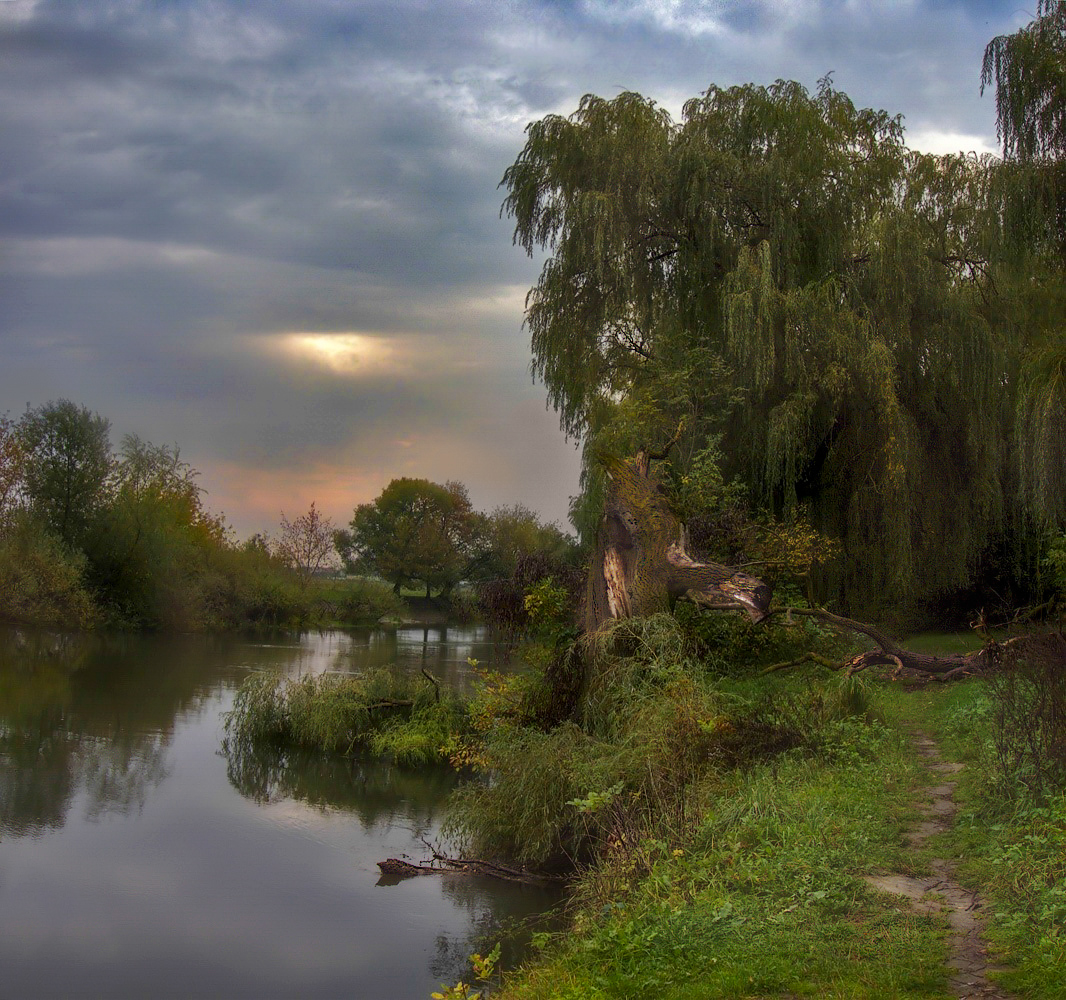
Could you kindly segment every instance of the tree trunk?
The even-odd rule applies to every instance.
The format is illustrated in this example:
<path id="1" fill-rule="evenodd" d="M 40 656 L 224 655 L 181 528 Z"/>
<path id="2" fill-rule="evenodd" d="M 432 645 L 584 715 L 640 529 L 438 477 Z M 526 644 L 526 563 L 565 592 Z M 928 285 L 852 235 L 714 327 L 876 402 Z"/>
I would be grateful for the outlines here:
<path id="1" fill-rule="evenodd" d="M 1041 660 L 1066 666 L 1066 635 L 1060 632 L 1018 636 L 1002 642 L 989 638 L 982 648 L 971 653 L 939 655 L 914 652 L 904 649 L 873 626 L 837 615 L 821 609 L 787 609 L 791 615 L 815 617 L 836 627 L 864 635 L 881 648 L 860 653 L 838 666 L 852 673 L 874 666 L 892 666 L 896 677 L 908 676 L 920 680 L 950 681 L 982 672 L 1006 662 L 1013 662 L 1020 659 Z M 788 664 L 779 664 L 767 670 L 780 669 Z"/>
<path id="2" fill-rule="evenodd" d="M 598 531 L 586 589 L 583 624 L 587 632 L 593 632 L 609 619 L 652 614 L 670 609 L 678 598 L 686 598 L 706 608 L 744 610 L 756 622 L 765 617 L 769 610 L 771 589 L 757 578 L 716 563 L 700 563 L 688 555 L 683 527 L 671 509 L 656 477 L 649 470 L 653 456 L 643 450 L 631 461 L 604 461 L 609 483 L 604 516 Z"/>

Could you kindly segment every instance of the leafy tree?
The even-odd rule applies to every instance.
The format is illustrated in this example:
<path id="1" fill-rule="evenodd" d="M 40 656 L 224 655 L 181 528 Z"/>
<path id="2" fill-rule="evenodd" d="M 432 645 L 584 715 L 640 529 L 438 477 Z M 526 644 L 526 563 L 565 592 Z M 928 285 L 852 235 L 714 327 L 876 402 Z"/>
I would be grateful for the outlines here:
<path id="1" fill-rule="evenodd" d="M 814 529 L 842 542 L 838 569 L 820 569 L 824 596 L 839 596 L 853 608 L 873 610 L 967 585 L 978 557 L 1003 529 L 1012 400 L 1017 388 L 1014 348 L 1002 333 L 1010 297 L 1020 294 L 1010 281 L 1003 182 L 992 158 L 926 156 L 907 150 L 899 116 L 855 106 L 825 78 L 813 94 L 795 82 L 711 89 L 686 104 L 679 124 L 653 102 L 630 92 L 609 100 L 587 95 L 571 117 L 551 115 L 528 126 L 526 147 L 504 175 L 505 209 L 516 220 L 515 240 L 531 254 L 540 246 L 550 252 L 526 305 L 535 373 L 543 379 L 566 431 L 584 437 L 586 508 L 602 511 L 603 481 L 598 455 L 621 456 L 661 441 L 683 420 L 674 466 L 684 476 L 697 456 L 720 439 L 726 480 L 741 482 L 751 502 L 786 520 L 806 508 Z"/>
<path id="2" fill-rule="evenodd" d="M 1018 251 L 1016 282 L 1025 292 L 1026 309 L 1019 315 L 1013 334 L 1022 346 L 1020 386 L 1016 409 L 1017 467 L 1024 509 L 1037 514 L 1037 520 L 1057 521 L 1060 529 L 1066 522 L 1066 332 L 1062 323 L 1066 312 L 1066 152 L 1066 5 L 1058 0 L 1039 0 L 1036 18 L 1018 32 L 993 39 L 985 50 L 980 89 L 995 83 L 998 131 L 1007 161 L 1005 168 L 1014 189 L 1011 233 Z"/>
<path id="3" fill-rule="evenodd" d="M 185 628 L 201 624 L 203 614 L 201 584 L 209 551 L 226 543 L 223 521 L 204 510 L 197 471 L 181 459 L 178 447 L 153 445 L 132 434 L 125 436 L 109 477 L 108 501 L 98 513 L 84 543 L 90 560 L 92 579 L 123 619 L 138 623 Z"/>
<path id="4" fill-rule="evenodd" d="M 474 513 L 465 486 L 454 481 L 441 486 L 427 480 L 404 477 L 392 480 L 374 502 L 357 506 L 351 524 L 351 551 L 362 566 L 393 584 L 396 593 L 404 585 L 420 582 L 426 586 L 427 597 L 433 587 L 450 589 L 459 579 L 469 560 L 475 523 Z"/>
<path id="5" fill-rule="evenodd" d="M 106 499 L 108 478 L 112 468 L 112 457 L 109 436 L 110 425 L 106 419 L 67 400 L 59 400 L 28 411 L 18 423 L 19 436 L 26 453 L 24 488 L 31 507 L 67 545 L 80 543 L 92 519 Z"/>
<path id="6" fill-rule="evenodd" d="M 26 451 L 17 429 L 17 425 L 8 416 L 0 417 L 0 535 L 4 534 L 11 526 L 16 512 L 20 505 L 25 468 Z"/>
<path id="7" fill-rule="evenodd" d="M 565 533 L 554 523 L 545 524 L 535 512 L 520 503 L 508 506 L 500 506 L 484 517 L 479 545 L 481 549 L 477 556 L 477 576 L 483 579 L 511 576 L 522 558 L 541 553 L 553 561 L 572 562 L 576 555 L 577 547 L 575 539 Z"/>
<path id="8" fill-rule="evenodd" d="M 1060 160 L 1066 151 L 1066 5 L 1060 0 L 1038 0 L 1036 18 L 1015 34 L 995 37 L 985 49 L 980 87 L 995 83 L 998 131 L 1006 156 L 1023 160 Z"/>
<path id="9" fill-rule="evenodd" d="M 275 544 L 276 553 L 285 564 L 296 570 L 305 583 L 319 570 L 329 565 L 334 551 L 334 527 L 332 521 L 322 515 L 313 501 L 308 512 L 290 521 L 283 512 L 281 522 L 281 533 Z"/>

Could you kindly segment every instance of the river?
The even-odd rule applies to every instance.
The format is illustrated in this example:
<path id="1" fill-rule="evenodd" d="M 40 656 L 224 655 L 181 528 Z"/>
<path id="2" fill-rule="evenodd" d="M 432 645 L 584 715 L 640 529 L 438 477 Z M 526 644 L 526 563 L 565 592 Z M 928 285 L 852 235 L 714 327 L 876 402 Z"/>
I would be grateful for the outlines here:
<path id="1" fill-rule="evenodd" d="M 388 885 L 375 865 L 387 857 L 424 858 L 439 829 L 442 805 L 457 777 L 447 768 L 401 769 L 382 762 L 310 755 L 231 761 L 221 752 L 222 716 L 231 706 L 235 689 L 251 669 L 270 669 L 295 674 L 395 663 L 400 670 L 428 669 L 462 690 L 473 682 L 469 658 L 492 665 L 495 649 L 483 629 L 430 627 L 355 633 L 331 632 L 263 638 L 214 636 L 72 635 L 0 627 L 0 998 L 224 997 L 419 1000 L 464 974 L 468 952 L 493 943 L 501 925 L 548 910 L 558 899 L 551 891 L 462 876 L 414 878 Z M 519 944 L 504 953 L 513 962 Z"/>

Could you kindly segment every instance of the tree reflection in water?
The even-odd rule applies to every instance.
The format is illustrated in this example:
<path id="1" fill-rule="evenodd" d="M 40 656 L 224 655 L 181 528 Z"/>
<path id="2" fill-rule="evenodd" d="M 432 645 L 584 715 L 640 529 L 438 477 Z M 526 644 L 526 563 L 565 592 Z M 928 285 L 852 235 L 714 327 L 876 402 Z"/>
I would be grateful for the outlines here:
<path id="1" fill-rule="evenodd" d="M 74 799 L 83 794 L 85 818 L 91 822 L 109 814 L 127 815 L 142 809 L 150 791 L 168 777 L 166 760 L 176 712 L 192 707 L 203 695 L 202 670 L 191 670 L 178 645 L 171 656 L 158 655 L 164 647 L 153 648 L 152 671 L 145 671 L 145 642 L 135 637 L 109 637 L 6 628 L 0 631 L 0 832 L 13 837 L 34 836 L 63 827 Z"/>

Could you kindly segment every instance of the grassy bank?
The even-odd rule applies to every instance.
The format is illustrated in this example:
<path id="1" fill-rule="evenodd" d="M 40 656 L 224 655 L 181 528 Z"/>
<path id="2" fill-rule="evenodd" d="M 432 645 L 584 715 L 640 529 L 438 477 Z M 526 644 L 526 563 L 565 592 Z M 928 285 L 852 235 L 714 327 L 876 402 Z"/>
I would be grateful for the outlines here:
<path id="1" fill-rule="evenodd" d="M 864 713 L 824 721 L 817 739 L 732 770 L 708 775 L 700 792 L 702 806 L 687 829 L 668 841 L 652 837 L 610 850 L 584 873 L 578 885 L 573 930 L 549 944 L 540 962 L 507 978 L 501 998 L 694 998 L 799 995 L 830 997 L 943 996 L 943 929 L 935 918 L 920 916 L 871 892 L 858 876 L 874 867 L 918 871 L 922 863 L 902 849 L 901 829 L 911 816 L 910 802 L 923 777 L 901 732 Z M 840 682 L 814 675 L 775 684 L 774 697 L 832 699 Z M 731 689 L 737 697 L 761 698 L 760 686 L 738 683 Z"/>
<path id="2" fill-rule="evenodd" d="M 700 822 L 673 843 L 644 840 L 645 872 L 639 879 L 626 878 L 623 859 L 607 855 L 586 871 L 578 885 L 573 931 L 547 942 L 541 960 L 504 978 L 500 1000 L 603 998 L 832 997 L 947 997 L 946 927 L 941 917 L 917 915 L 894 898 L 870 892 L 858 876 L 877 869 L 924 875 L 931 855 L 960 856 L 959 881 L 984 895 L 992 960 L 1004 966 L 1000 982 L 1023 998 L 1066 998 L 1066 803 L 1060 779 L 1066 763 L 1060 743 L 1056 769 L 1046 760 L 1042 785 L 1035 781 L 1030 753 L 1062 735 L 1045 712 L 1048 691 L 999 678 L 912 691 L 879 682 L 868 687 L 869 720 L 843 720 L 819 750 L 792 750 L 714 781 Z M 934 779 L 918 762 L 910 737 L 923 729 L 941 741 L 946 755 L 964 765 L 956 795 L 961 808 L 953 828 L 920 851 L 902 847 L 902 832 L 915 817 L 910 805 Z M 1013 691 L 1032 723 L 1022 727 L 1003 702 Z M 833 680 L 811 675 L 808 690 L 830 690 Z M 1066 684 L 1059 680 L 1051 694 L 1061 695 Z"/>
<path id="3" fill-rule="evenodd" d="M 593 646 L 561 646 L 528 654 L 540 667 L 521 677 L 486 675 L 480 693 L 466 705 L 438 703 L 429 684 L 386 691 L 387 678 L 306 680 L 286 685 L 253 679 L 242 693 L 231 733 L 342 750 L 357 746 L 412 762 L 448 757 L 469 775 L 452 799 L 447 831 L 467 855 L 506 857 L 531 865 L 572 871 L 573 888 L 566 932 L 538 936 L 539 954 L 527 967 L 493 979 L 484 961 L 476 962 L 505 1000 L 755 997 L 948 997 L 947 918 L 915 912 L 905 901 L 870 889 L 862 877 L 875 871 L 929 877 L 932 857 L 963 857 L 958 880 L 987 895 L 990 943 L 1008 969 L 1004 983 L 1024 997 L 1066 997 L 1066 808 L 1063 745 L 1046 706 L 1066 703 L 1059 673 L 1020 673 L 915 691 L 871 678 L 845 678 L 814 666 L 760 677 L 759 661 L 787 658 L 790 645 L 829 649 L 836 640 L 816 631 L 765 627 L 756 649 L 747 624 L 714 618 L 714 632 L 664 615 L 620 622 Z M 937 737 L 945 757 L 965 764 L 956 798 L 961 810 L 954 828 L 918 848 L 906 846 L 905 833 L 919 820 L 917 805 L 937 779 L 915 751 L 914 734 L 921 729 Z M 446 996 L 467 1000 L 483 987 L 456 986 Z M 390 699 L 411 702 L 383 712 L 369 706 Z"/>

